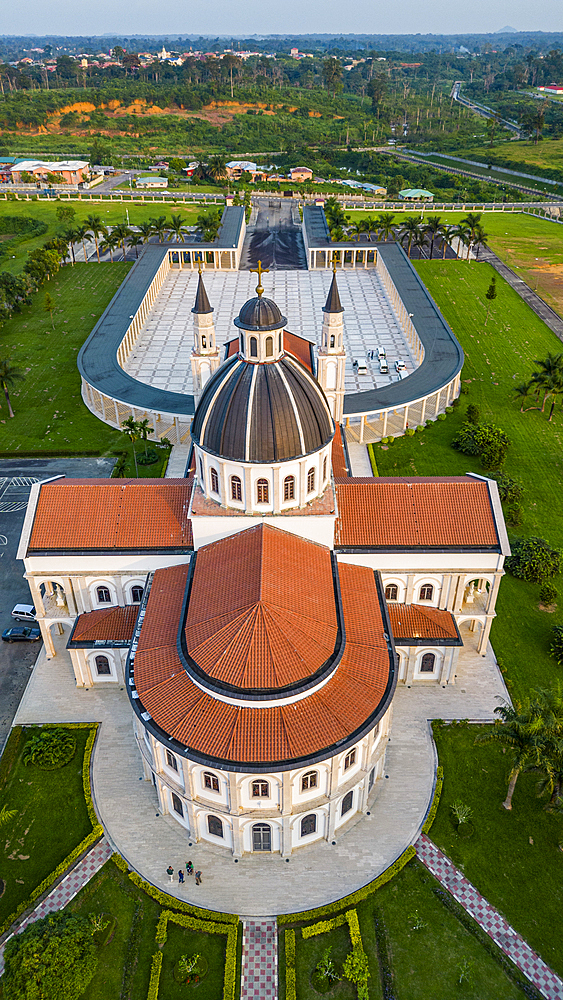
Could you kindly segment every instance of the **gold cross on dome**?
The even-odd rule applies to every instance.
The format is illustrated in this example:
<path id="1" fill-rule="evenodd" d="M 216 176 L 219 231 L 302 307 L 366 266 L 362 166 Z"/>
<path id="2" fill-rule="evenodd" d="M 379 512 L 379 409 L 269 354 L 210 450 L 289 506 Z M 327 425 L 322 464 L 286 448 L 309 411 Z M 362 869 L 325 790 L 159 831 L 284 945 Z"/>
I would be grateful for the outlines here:
<path id="1" fill-rule="evenodd" d="M 265 273 L 269 273 L 269 269 L 262 269 L 261 259 L 259 261 L 256 269 L 250 269 L 252 273 L 258 273 L 258 284 L 255 290 L 260 298 L 263 293 L 264 289 L 261 282 L 261 276 Z"/>
<path id="2" fill-rule="evenodd" d="M 332 257 L 332 269 L 334 274 L 336 274 L 337 266 L 337 257 L 335 252 L 333 252 Z"/>

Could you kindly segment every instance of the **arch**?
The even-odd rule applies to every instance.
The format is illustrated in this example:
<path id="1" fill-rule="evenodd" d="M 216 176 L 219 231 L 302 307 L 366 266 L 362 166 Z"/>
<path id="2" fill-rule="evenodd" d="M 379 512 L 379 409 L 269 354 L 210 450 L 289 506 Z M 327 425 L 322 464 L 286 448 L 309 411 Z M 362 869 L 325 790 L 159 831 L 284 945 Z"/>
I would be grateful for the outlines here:
<path id="1" fill-rule="evenodd" d="M 210 469 L 210 482 L 211 492 L 219 495 L 219 482 L 217 470 L 213 466 Z"/>
<path id="2" fill-rule="evenodd" d="M 256 484 L 257 490 L 257 503 L 269 503 L 269 484 L 267 479 L 261 478 L 258 479 Z"/>
<path id="3" fill-rule="evenodd" d="M 420 586 L 419 593 L 419 600 L 426 600 L 430 601 L 433 600 L 434 592 L 434 586 L 431 584 L 424 584 Z"/>
<path id="4" fill-rule="evenodd" d="M 220 791 L 219 779 L 214 773 L 210 772 L 203 772 L 203 788 L 216 792 Z"/>
<path id="5" fill-rule="evenodd" d="M 323 460 L 323 483 L 325 483 L 327 479 L 327 457 L 326 454 Z"/>
<path id="6" fill-rule="evenodd" d="M 309 494 L 315 491 L 315 474 L 316 470 L 313 467 L 308 470 L 307 477 L 307 493 Z"/>
<path id="7" fill-rule="evenodd" d="M 280 332 L 278 336 L 278 350 L 280 354 L 283 352 L 283 344 L 282 333 Z"/>
<path id="8" fill-rule="evenodd" d="M 337 368 L 335 362 L 328 362 L 326 366 L 326 387 L 328 390 L 332 390 L 336 389 L 337 375 Z"/>
<path id="9" fill-rule="evenodd" d="M 242 484 L 241 480 L 239 476 L 234 475 L 230 477 L 231 491 L 231 499 L 240 502 L 242 501 Z"/>
<path id="10" fill-rule="evenodd" d="M 256 337 L 250 337 L 250 356 L 254 358 L 258 358 L 258 343 Z"/>
<path id="11" fill-rule="evenodd" d="M 94 660 L 98 676 L 103 676 L 112 675 L 111 666 L 108 657 L 104 655 L 100 654 L 95 656 L 95 660 Z"/>
<path id="12" fill-rule="evenodd" d="M 199 460 L 200 481 L 203 483 L 204 481 L 204 469 L 202 459 L 200 455 Z"/>
<path id="13" fill-rule="evenodd" d="M 386 600 L 396 602 L 398 599 L 398 585 L 393 583 L 389 584 L 385 587 L 385 596 Z"/>
<path id="14" fill-rule="evenodd" d="M 301 782 L 301 791 L 303 792 L 318 787 L 318 771 L 310 771 L 302 775 Z"/>
<path id="15" fill-rule="evenodd" d="M 348 812 L 352 809 L 353 803 L 353 790 L 348 791 L 342 800 L 341 809 L 341 816 L 345 815 Z"/>
<path id="16" fill-rule="evenodd" d="M 174 811 L 183 818 L 184 814 L 183 806 L 180 798 L 176 793 L 172 792 L 171 799 L 172 797 L 172 803 Z"/>
<path id="17" fill-rule="evenodd" d="M 252 848 L 253 852 L 258 852 L 262 851 L 269 852 L 271 851 L 271 843 L 272 839 L 271 834 L 271 827 L 267 824 L 263 823 L 253 824 L 252 831 Z"/>
<path id="18" fill-rule="evenodd" d="M 251 782 L 251 798 L 268 798 L 270 794 L 269 782 L 262 779 L 256 779 Z"/>
<path id="19" fill-rule="evenodd" d="M 334 348 L 335 346 L 335 338 L 334 334 L 331 334 L 330 339 L 330 348 Z"/>
<path id="20" fill-rule="evenodd" d="M 205 335 L 202 335 L 201 340 L 202 345 L 202 349 L 206 349 L 207 344 Z"/>
<path id="21" fill-rule="evenodd" d="M 178 764 L 175 756 L 171 752 L 170 750 L 166 749 L 165 755 L 166 761 L 167 766 L 174 770 L 174 771 L 178 772 Z"/>
<path id="22" fill-rule="evenodd" d="M 357 751 L 355 747 L 345 755 L 344 762 L 344 770 L 347 770 L 351 767 L 356 763 L 357 755 Z"/>
<path id="23" fill-rule="evenodd" d="M 239 339 L 240 351 L 243 355 L 244 354 L 245 348 L 245 344 L 244 335 L 242 331 L 240 331 L 239 334 Z"/>
<path id="24" fill-rule="evenodd" d="M 216 837 L 220 838 L 224 838 L 223 825 L 222 821 L 220 818 L 213 815 L 208 815 L 207 820 L 207 825 L 209 834 Z"/>
<path id="25" fill-rule="evenodd" d="M 317 827 L 317 817 L 315 813 L 307 815 L 301 819 L 300 832 L 301 838 L 316 833 Z"/>
<path id="26" fill-rule="evenodd" d="M 434 673 L 436 664 L 436 654 L 431 652 L 427 652 L 422 655 L 420 662 L 419 669 L 420 672 L 429 673 Z"/>
<path id="27" fill-rule="evenodd" d="M 104 585 L 96 587 L 96 596 L 98 603 L 111 603 L 111 595 L 109 587 Z"/>
<path id="28" fill-rule="evenodd" d="M 291 475 L 284 478 L 284 501 L 289 501 L 295 499 L 295 477 Z"/>
<path id="29" fill-rule="evenodd" d="M 274 344 L 272 336 L 267 336 L 265 342 L 265 356 L 268 358 L 273 357 L 274 353 Z"/>
<path id="30" fill-rule="evenodd" d="M 144 591 L 144 587 L 140 585 L 136 584 L 131 587 L 130 591 L 131 599 L 132 603 L 141 603 L 143 597 Z"/>

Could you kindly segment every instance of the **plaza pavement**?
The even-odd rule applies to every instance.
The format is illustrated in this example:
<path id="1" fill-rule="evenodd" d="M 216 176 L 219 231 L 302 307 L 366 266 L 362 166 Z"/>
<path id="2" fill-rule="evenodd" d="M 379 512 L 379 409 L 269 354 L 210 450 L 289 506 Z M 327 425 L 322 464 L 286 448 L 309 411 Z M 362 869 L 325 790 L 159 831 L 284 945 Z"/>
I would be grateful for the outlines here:
<path id="1" fill-rule="evenodd" d="M 51 722 L 96 721 L 101 723 L 93 757 L 93 791 L 96 809 L 109 841 L 145 879 L 173 895 L 211 909 L 259 917 L 322 905 L 359 888 L 387 868 L 418 836 L 432 796 L 436 762 L 428 720 L 433 718 L 491 720 L 495 706 L 509 696 L 490 650 L 486 658 L 465 649 L 461 650 L 455 686 L 399 687 L 394 700 L 394 715 L 384 777 L 378 783 L 369 816 L 357 816 L 337 837 L 335 846 L 324 841 L 296 851 L 287 862 L 278 854 L 245 856 L 236 863 L 230 853 L 206 844 L 191 842 L 175 819 L 161 815 L 153 783 L 144 780 L 140 756 L 133 733 L 131 710 L 124 687 L 77 689 L 64 635 L 54 637 L 58 656 L 48 661 L 42 649 L 16 716 L 16 724 Z M 189 860 L 203 873 L 203 884 L 197 887 L 191 879 L 183 886 L 169 883 L 165 869 L 171 864 L 176 871 Z"/>

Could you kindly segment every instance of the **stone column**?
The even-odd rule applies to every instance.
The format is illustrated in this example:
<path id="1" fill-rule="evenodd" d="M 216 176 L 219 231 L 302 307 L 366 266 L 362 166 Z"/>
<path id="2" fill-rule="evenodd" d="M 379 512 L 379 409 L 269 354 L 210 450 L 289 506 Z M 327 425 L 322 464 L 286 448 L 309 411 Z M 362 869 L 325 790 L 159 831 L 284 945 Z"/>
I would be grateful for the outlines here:
<path id="1" fill-rule="evenodd" d="M 408 652 L 407 667 L 405 681 L 405 685 L 411 685 L 413 681 L 416 657 L 418 647 L 414 647 L 410 646 L 412 647 L 408 647 Z"/>
<path id="2" fill-rule="evenodd" d="M 38 623 L 45 646 L 46 650 L 47 659 L 55 658 L 56 653 L 51 632 L 48 623 L 45 619 L 39 619 Z"/>
<path id="3" fill-rule="evenodd" d="M 407 582 L 405 598 L 405 604 L 411 604 L 412 602 L 414 586 L 414 578 L 413 574 L 408 574 L 407 578 Z"/>

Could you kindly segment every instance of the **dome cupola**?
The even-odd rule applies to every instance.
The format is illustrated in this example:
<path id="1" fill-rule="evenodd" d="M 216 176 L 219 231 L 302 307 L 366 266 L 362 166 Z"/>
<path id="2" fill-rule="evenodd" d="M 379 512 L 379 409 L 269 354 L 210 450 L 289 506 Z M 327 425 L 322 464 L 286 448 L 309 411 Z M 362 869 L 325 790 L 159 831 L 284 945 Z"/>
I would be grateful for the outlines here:
<path id="1" fill-rule="evenodd" d="M 258 275 L 257 295 L 245 302 L 234 322 L 239 330 L 239 341 L 240 355 L 247 361 L 255 364 L 259 362 L 274 362 L 283 355 L 283 331 L 287 321 L 274 301 L 263 296 L 264 289 L 261 282 L 262 274 L 269 272 L 263 269 L 259 260 L 255 271 Z"/>

